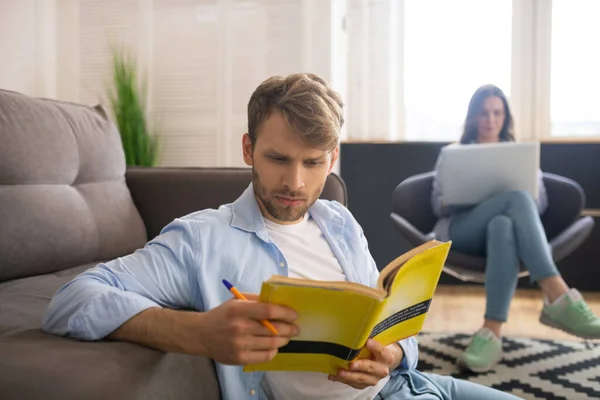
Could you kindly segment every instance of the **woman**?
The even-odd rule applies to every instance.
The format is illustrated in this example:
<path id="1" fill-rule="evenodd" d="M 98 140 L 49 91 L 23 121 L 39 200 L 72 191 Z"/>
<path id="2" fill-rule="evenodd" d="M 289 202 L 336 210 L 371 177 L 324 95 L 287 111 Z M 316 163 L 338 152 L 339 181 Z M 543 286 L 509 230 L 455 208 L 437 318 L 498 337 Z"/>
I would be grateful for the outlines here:
<path id="1" fill-rule="evenodd" d="M 502 357 L 501 328 L 507 318 L 509 306 L 517 284 L 520 262 L 530 273 L 530 280 L 538 284 L 545 296 L 540 322 L 583 338 L 600 338 L 600 320 L 590 309 L 577 290 L 569 288 L 559 273 L 553 261 L 540 217 L 547 208 L 547 196 L 540 171 L 540 190 L 537 202 L 526 192 L 512 191 L 501 193 L 468 210 L 452 210 L 442 206 L 442 188 L 438 179 L 433 179 L 432 208 L 439 219 L 434 229 L 437 240 L 453 240 L 453 250 L 464 253 L 486 256 L 485 286 L 486 290 L 486 311 L 482 328 L 475 333 L 467 349 L 458 359 L 460 364 L 475 372 L 484 372 L 493 368 Z M 505 95 L 500 89 L 492 85 L 485 85 L 476 90 L 469 104 L 461 144 L 490 143 L 514 141 L 513 121 Z"/>

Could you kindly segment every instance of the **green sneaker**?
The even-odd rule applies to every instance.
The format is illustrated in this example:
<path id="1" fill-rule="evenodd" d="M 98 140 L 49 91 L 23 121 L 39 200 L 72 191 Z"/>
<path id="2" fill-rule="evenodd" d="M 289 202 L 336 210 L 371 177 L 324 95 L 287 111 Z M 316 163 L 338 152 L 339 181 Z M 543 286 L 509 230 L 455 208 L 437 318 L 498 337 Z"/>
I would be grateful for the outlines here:
<path id="1" fill-rule="evenodd" d="M 502 341 L 489 329 L 485 327 L 476 332 L 466 350 L 458 357 L 458 364 L 474 372 L 482 373 L 490 370 L 502 359 Z"/>
<path id="2" fill-rule="evenodd" d="M 572 288 L 564 295 L 551 304 L 544 304 L 540 318 L 540 322 L 545 325 L 562 330 L 570 334 L 587 339 L 595 339 L 600 338 L 600 319 L 596 316 L 583 299 L 581 293 L 577 290 Z"/>

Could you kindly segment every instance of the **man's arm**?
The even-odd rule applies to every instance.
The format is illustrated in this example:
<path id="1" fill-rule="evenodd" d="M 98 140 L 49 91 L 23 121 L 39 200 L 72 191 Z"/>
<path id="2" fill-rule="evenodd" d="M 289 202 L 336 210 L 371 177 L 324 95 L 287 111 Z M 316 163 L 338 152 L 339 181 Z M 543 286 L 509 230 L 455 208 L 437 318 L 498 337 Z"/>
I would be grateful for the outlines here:
<path id="1" fill-rule="evenodd" d="M 61 288 L 54 296 L 47 309 L 42 322 L 42 329 L 47 332 L 87 340 L 96 340 L 105 337 L 134 316 L 150 308 L 161 307 L 195 309 L 202 310 L 203 306 L 197 292 L 197 285 L 191 278 L 188 266 L 198 264 L 192 246 L 199 246 L 199 241 L 188 221 L 183 219 L 175 221 L 164 229 L 162 233 L 143 248 L 132 254 L 95 267 L 81 274 Z"/>
<path id="2" fill-rule="evenodd" d="M 403 357 L 400 361 L 399 365 L 393 368 L 394 374 L 403 370 L 416 369 L 418 361 L 418 343 L 416 337 L 413 336 L 402 340 L 396 344 L 402 349 Z"/>
<path id="3" fill-rule="evenodd" d="M 185 333 L 188 325 L 194 325 L 194 319 L 201 320 L 202 313 L 187 312 L 160 308 L 150 308 L 145 310 L 133 317 L 107 336 L 108 339 L 122 341 L 127 341 L 136 343 L 167 352 L 186 353 L 207 356 L 206 348 L 200 343 L 191 343 L 185 340 Z"/>
<path id="4" fill-rule="evenodd" d="M 389 370 L 392 371 L 399 367 L 405 358 L 404 356 L 404 352 L 401 346 L 397 343 L 394 343 L 387 346 L 387 347 L 390 351 L 393 357 L 393 362 L 389 365 Z"/>
<path id="5" fill-rule="evenodd" d="M 88 340 L 109 339 L 133 342 L 164 351 L 203 355 L 225 364 L 243 364 L 265 362 L 275 356 L 278 348 L 288 343 L 291 336 L 298 334 L 298 328 L 292 323 L 297 314 L 289 308 L 258 302 L 256 295 L 247 295 L 249 301 L 230 300 L 205 313 L 193 274 L 188 266 L 199 265 L 199 258 L 192 249 L 197 249 L 201 242 L 188 221 L 181 219 L 167 226 L 160 235 L 134 254 L 98 266 L 83 273 L 60 289 L 53 298 L 44 317 L 43 331 Z M 280 335 L 274 336 L 260 323 L 261 319 L 272 320 Z M 173 309 L 185 309 L 202 311 L 182 311 Z"/>
<path id="6" fill-rule="evenodd" d="M 294 311 L 286 307 L 257 302 L 256 300 L 242 301 L 233 299 L 210 311 L 205 312 L 180 311 L 158 308 L 151 308 L 140 313 L 129 320 L 108 336 L 110 339 L 133 342 L 164 351 L 205 356 L 223 364 L 240 365 L 267 362 L 275 356 L 278 348 L 288 344 L 290 337 L 298 334 L 298 328 L 292 323 L 297 316 Z M 279 332 L 276 337 L 258 321 L 269 318 Z M 258 297 L 248 295 L 249 299 Z"/>
<path id="7" fill-rule="evenodd" d="M 336 375 L 329 375 L 327 379 L 344 383 L 356 389 L 363 389 L 369 386 L 374 386 L 382 379 L 391 374 L 389 373 L 399 366 L 403 357 L 403 352 L 401 347 L 397 344 L 393 344 L 385 346 L 373 339 L 369 339 L 365 345 L 371 352 L 371 357 L 368 359 L 364 359 L 351 362 L 348 369 L 339 369 Z"/>

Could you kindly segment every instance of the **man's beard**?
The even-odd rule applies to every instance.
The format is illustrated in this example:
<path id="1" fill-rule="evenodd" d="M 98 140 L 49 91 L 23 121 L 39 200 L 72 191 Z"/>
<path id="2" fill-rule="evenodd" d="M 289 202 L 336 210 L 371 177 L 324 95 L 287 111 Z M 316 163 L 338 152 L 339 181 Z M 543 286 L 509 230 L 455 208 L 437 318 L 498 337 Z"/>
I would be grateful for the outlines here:
<path id="1" fill-rule="evenodd" d="M 303 192 L 299 191 L 285 191 L 269 193 L 267 189 L 261 183 L 259 175 L 252 166 L 253 182 L 253 186 L 256 195 L 268 213 L 274 218 L 281 221 L 290 222 L 298 221 L 303 218 L 308 210 L 319 197 L 324 187 L 324 184 L 320 186 L 318 190 L 310 196 Z M 302 205 L 297 207 L 287 206 L 278 203 L 275 197 L 280 196 L 302 199 L 306 199 Z"/>

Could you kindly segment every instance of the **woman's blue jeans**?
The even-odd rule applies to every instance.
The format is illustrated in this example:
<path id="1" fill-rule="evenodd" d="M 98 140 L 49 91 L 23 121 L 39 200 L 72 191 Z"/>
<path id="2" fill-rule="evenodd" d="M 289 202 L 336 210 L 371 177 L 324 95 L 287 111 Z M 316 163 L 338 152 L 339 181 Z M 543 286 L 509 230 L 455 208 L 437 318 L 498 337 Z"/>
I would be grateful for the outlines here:
<path id="1" fill-rule="evenodd" d="M 495 196 L 483 202 L 468 212 L 457 216 L 452 221 L 449 232 L 453 250 L 474 255 L 486 256 L 485 286 L 487 299 L 485 318 L 505 322 L 507 318 L 509 308 L 517 283 L 521 263 L 530 273 L 531 282 L 537 282 L 545 278 L 560 275 L 552 258 L 543 226 L 540 219 L 536 203 L 528 193 L 520 191 L 508 191 Z"/>

